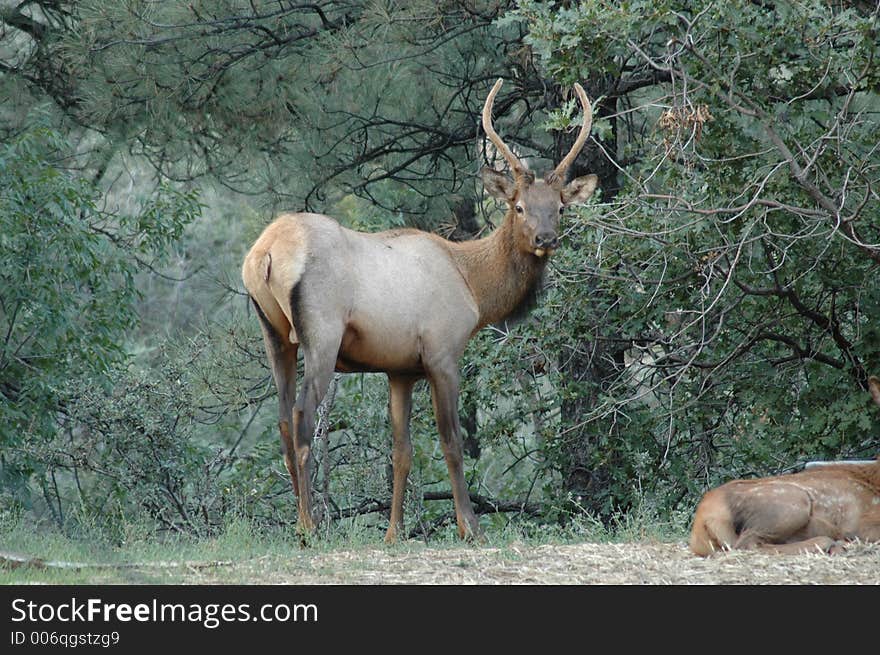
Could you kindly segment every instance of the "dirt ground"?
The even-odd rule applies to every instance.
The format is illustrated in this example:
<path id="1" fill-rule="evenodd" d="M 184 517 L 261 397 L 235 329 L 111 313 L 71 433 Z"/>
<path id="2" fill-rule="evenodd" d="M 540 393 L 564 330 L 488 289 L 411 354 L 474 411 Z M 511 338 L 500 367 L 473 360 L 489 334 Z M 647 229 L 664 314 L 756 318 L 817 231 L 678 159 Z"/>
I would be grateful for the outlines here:
<path id="1" fill-rule="evenodd" d="M 755 552 L 729 552 L 705 559 L 692 556 L 684 543 L 587 543 L 560 545 L 530 545 L 514 543 L 500 548 L 462 546 L 439 548 L 413 542 L 387 548 L 380 546 L 322 551 L 301 549 L 284 556 L 274 553 L 249 559 L 212 562 L 161 562 L 110 567 L 92 566 L 62 571 L 57 569 L 29 570 L 18 568 L 8 582 L 120 584 L 145 583 L 201 584 L 392 585 L 692 585 L 880 585 L 880 544 L 854 544 L 842 554 L 831 556 L 818 553 L 793 556 L 768 555 Z"/>
<path id="2" fill-rule="evenodd" d="M 735 585 L 739 584 L 806 585 L 880 585 L 880 544 L 855 544 L 841 555 L 829 556 L 820 553 L 795 556 L 774 556 L 753 552 L 732 552 L 705 559 L 694 557 L 683 543 L 583 543 L 574 545 L 508 546 L 501 548 L 462 547 L 438 549 L 421 545 L 336 551 L 321 553 L 298 553 L 283 561 L 274 556 L 241 562 L 228 566 L 189 568 L 185 574 L 186 582 L 198 584 L 233 583 L 317 585 L 321 584 L 508 585 L 514 584 L 543 585 L 644 585 Z"/>

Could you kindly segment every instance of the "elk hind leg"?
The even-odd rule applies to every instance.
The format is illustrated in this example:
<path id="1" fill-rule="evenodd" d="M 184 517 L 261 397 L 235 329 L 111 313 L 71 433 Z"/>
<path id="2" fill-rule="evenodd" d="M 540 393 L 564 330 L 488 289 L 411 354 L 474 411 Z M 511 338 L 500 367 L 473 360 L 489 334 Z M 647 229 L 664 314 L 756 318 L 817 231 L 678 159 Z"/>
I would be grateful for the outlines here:
<path id="1" fill-rule="evenodd" d="M 292 343 L 275 328 L 263 312 L 260 305 L 253 301 L 259 317 L 265 347 L 278 393 L 279 429 L 283 458 L 291 479 L 294 495 L 298 494 L 298 480 L 294 457 L 294 445 L 291 435 L 292 413 L 294 401 L 296 397 L 298 343 Z M 286 330 L 282 330 L 284 335 L 290 334 L 289 324 Z"/>
<path id="2" fill-rule="evenodd" d="M 317 409 L 327 392 L 334 372 L 336 360 L 342 337 L 342 330 L 335 331 L 327 330 L 322 333 L 320 341 L 313 344 L 311 340 L 302 344 L 304 357 L 304 372 L 302 385 L 293 408 L 293 416 L 292 433 L 295 465 L 298 481 L 298 511 L 301 531 L 312 532 L 316 526 L 312 510 L 311 477 L 312 455 L 311 450 Z"/>
<path id="3" fill-rule="evenodd" d="M 751 486 L 742 503 L 748 508 L 746 526 L 742 531 L 736 548 L 748 548 L 769 545 L 784 545 L 800 541 L 799 537 L 805 536 L 812 519 L 813 505 L 810 495 L 801 487 L 787 482 L 776 481 Z"/>
<path id="4" fill-rule="evenodd" d="M 743 491 L 737 501 L 744 509 L 747 519 L 733 548 L 742 549 L 757 548 L 770 552 L 789 553 L 811 551 L 821 547 L 830 548 L 834 540 L 827 536 L 818 536 L 813 539 L 802 540 L 806 535 L 812 519 L 812 501 L 809 493 L 799 486 L 788 482 L 776 481 L 759 482 Z"/>

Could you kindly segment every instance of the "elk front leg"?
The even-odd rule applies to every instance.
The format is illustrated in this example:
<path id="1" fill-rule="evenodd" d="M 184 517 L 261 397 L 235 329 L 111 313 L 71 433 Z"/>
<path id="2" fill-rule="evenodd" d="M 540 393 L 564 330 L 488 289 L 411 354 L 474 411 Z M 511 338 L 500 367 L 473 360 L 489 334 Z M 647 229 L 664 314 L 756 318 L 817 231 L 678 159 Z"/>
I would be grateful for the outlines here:
<path id="1" fill-rule="evenodd" d="M 458 411 L 459 380 L 457 370 L 451 367 L 432 370 L 429 375 L 432 392 L 433 405 L 442 446 L 450 477 L 458 529 L 461 538 L 483 540 L 482 532 L 470 501 L 469 494 L 463 471 L 463 460 L 460 425 Z"/>
<path id="2" fill-rule="evenodd" d="M 392 456 L 393 482 L 390 522 L 385 538 L 386 543 L 395 543 L 404 530 L 403 506 L 408 476 L 412 461 L 412 448 L 410 436 L 410 422 L 412 403 L 412 391 L 417 378 L 389 376 L 389 410 L 392 428 L 393 444 Z"/>

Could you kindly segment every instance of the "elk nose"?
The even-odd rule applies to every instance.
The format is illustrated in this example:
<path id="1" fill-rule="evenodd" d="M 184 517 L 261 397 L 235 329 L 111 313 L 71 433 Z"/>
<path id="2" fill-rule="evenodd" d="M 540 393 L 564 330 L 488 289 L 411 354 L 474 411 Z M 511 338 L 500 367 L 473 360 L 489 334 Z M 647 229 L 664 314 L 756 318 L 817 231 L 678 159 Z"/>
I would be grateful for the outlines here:
<path id="1" fill-rule="evenodd" d="M 535 244 L 536 248 L 555 250 L 558 247 L 559 241 L 555 232 L 550 231 L 546 231 L 537 234 L 535 238 Z"/>

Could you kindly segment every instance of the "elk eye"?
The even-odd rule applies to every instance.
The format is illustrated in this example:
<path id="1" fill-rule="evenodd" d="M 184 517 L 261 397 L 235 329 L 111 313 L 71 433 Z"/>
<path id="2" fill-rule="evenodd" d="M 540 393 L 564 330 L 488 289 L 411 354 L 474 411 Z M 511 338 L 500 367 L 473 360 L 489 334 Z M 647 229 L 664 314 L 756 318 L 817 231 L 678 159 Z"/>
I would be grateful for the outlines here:
<path id="1" fill-rule="evenodd" d="M 519 205 L 517 205 L 515 206 L 515 210 L 518 214 L 522 214 L 523 212 L 523 207 Z"/>

